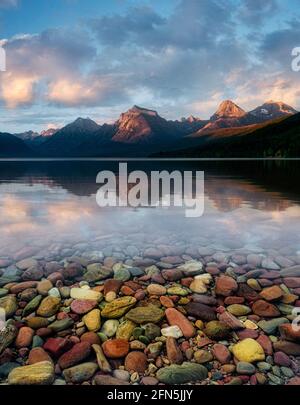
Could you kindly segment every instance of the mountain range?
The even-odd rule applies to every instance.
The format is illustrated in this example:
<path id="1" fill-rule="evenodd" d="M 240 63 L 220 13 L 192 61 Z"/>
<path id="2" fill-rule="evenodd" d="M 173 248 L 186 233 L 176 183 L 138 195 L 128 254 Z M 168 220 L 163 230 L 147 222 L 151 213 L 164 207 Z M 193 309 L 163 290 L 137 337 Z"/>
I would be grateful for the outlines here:
<path id="1" fill-rule="evenodd" d="M 116 123 L 99 125 L 89 118 L 78 118 L 73 122 L 59 129 L 50 128 L 40 133 L 29 131 L 22 133 L 10 134 L 6 132 L 0 134 L 0 157 L 108 157 L 163 156 L 214 157 L 246 157 L 253 156 L 257 157 L 276 156 L 300 156 L 300 150 L 297 149 L 300 144 L 300 113 L 290 106 L 281 102 L 268 101 L 251 111 L 247 112 L 230 100 L 224 100 L 208 121 L 192 116 L 173 121 L 164 119 L 156 111 L 136 106 L 121 114 Z"/>

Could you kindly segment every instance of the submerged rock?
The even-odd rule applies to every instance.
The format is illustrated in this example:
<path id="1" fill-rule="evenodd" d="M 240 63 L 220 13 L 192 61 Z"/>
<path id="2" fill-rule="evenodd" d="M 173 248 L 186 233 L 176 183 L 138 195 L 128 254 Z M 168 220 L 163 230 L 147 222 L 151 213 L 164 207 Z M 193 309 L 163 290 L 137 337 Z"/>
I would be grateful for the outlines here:
<path id="1" fill-rule="evenodd" d="M 182 365 L 173 365 L 162 368 L 157 372 L 156 376 L 160 382 L 167 384 L 182 384 L 195 381 L 201 381 L 207 378 L 208 371 L 202 364 L 184 362 Z"/>

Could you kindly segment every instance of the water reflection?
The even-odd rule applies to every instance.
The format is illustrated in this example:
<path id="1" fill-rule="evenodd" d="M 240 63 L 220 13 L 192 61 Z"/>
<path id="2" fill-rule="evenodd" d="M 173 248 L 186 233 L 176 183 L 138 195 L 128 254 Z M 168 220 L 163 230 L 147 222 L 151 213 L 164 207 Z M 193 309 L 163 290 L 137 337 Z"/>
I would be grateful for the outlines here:
<path id="1" fill-rule="evenodd" d="M 98 187 L 95 180 L 99 170 L 118 170 L 118 164 L 109 162 L 68 162 L 0 162 L 0 256 L 12 255 L 18 250 L 26 246 L 36 247 L 36 252 L 49 251 L 57 244 L 62 243 L 68 247 L 78 243 L 89 243 L 94 248 L 98 246 L 96 241 L 111 235 L 110 244 L 118 244 L 121 236 L 124 240 L 142 234 L 150 239 L 167 238 L 169 243 L 193 245 L 219 245 L 224 249 L 232 243 L 241 248 L 249 245 L 267 249 L 279 249 L 286 245 L 296 253 L 300 249 L 299 238 L 300 212 L 300 192 L 299 185 L 300 161 L 238 162 L 132 162 L 128 164 L 128 170 L 195 170 L 205 171 L 205 212 L 202 217 L 193 219 L 184 217 L 184 209 L 146 208 L 131 209 L 125 208 L 98 208 L 95 197 Z"/>

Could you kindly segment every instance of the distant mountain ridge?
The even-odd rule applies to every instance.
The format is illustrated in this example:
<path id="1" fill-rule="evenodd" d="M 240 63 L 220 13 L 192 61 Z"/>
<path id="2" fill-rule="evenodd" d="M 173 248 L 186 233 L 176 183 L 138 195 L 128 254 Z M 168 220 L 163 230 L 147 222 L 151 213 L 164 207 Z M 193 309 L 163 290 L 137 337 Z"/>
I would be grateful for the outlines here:
<path id="1" fill-rule="evenodd" d="M 167 120 L 159 115 L 157 111 L 135 105 L 127 111 L 121 114 L 116 123 L 99 125 L 90 118 L 79 118 L 60 129 L 51 128 L 40 133 L 32 131 L 16 134 L 0 133 L 0 157 L 13 157 L 22 155 L 32 157 L 90 157 L 113 156 L 147 156 L 157 153 L 174 153 L 178 150 L 195 149 L 207 144 L 212 144 L 217 138 L 227 140 L 246 133 L 250 133 L 277 120 L 287 118 L 297 113 L 295 109 L 284 103 L 280 102 L 268 101 L 251 111 L 247 112 L 230 100 L 224 100 L 208 121 L 192 116 L 173 121 Z"/>

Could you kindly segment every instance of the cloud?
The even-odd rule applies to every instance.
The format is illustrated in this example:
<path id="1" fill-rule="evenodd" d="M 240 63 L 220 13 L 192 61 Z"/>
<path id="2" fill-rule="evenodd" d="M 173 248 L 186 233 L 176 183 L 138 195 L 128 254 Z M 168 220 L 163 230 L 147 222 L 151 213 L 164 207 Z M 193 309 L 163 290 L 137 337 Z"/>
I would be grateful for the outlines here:
<path id="1" fill-rule="evenodd" d="M 2 80 L 0 84 L 0 90 L 2 98 L 8 108 L 15 108 L 21 105 L 27 105 L 33 102 L 34 98 L 34 88 L 37 83 L 39 79 L 38 76 L 32 75 L 24 76 L 26 75 L 17 75 L 7 72 L 3 74 Z"/>
<path id="2" fill-rule="evenodd" d="M 263 23 L 265 19 L 269 19 L 279 11 L 279 5 L 278 0 L 263 0 L 265 1 L 257 0 L 242 0 L 239 8 L 237 14 L 239 19 L 241 19 L 244 23 L 253 25 L 257 26 Z"/>

